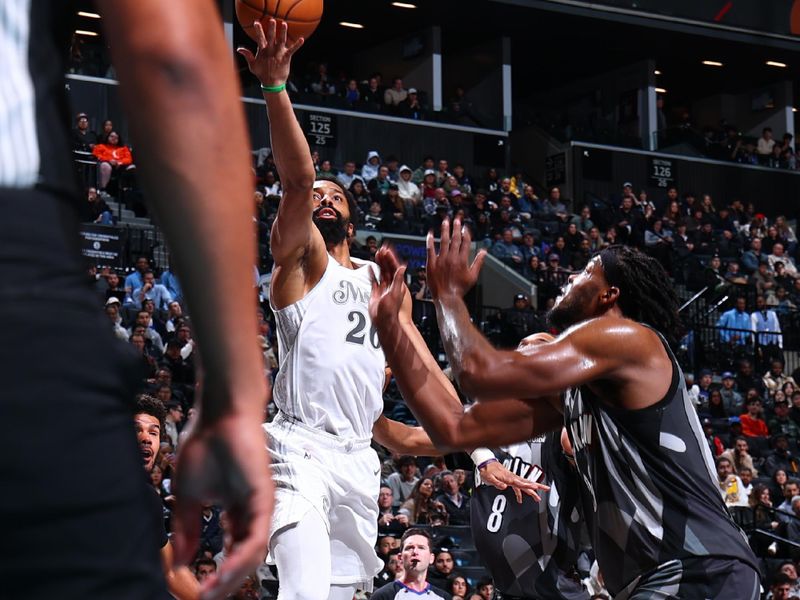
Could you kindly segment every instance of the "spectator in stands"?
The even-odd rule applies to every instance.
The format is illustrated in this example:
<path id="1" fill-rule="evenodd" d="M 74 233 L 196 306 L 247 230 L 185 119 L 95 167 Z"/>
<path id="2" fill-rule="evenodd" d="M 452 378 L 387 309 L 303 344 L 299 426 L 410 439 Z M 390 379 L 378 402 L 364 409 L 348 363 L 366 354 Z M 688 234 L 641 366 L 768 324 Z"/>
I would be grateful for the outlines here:
<path id="1" fill-rule="evenodd" d="M 429 170 L 433 171 L 435 163 L 433 156 L 428 155 L 423 158 L 422 163 L 417 169 L 415 169 L 412 175 L 412 181 L 418 185 L 422 184 L 423 180 L 427 173 L 425 173 Z"/>
<path id="2" fill-rule="evenodd" d="M 468 600 L 470 590 L 469 585 L 465 577 L 458 573 L 453 573 L 448 577 L 446 591 L 452 594 L 452 600 Z"/>
<path id="3" fill-rule="evenodd" d="M 399 195 L 403 200 L 411 202 L 414 206 L 418 206 L 421 201 L 421 192 L 419 188 L 412 180 L 412 170 L 406 165 L 402 165 L 399 170 L 399 178 L 398 182 Z"/>
<path id="4" fill-rule="evenodd" d="M 732 463 L 728 458 L 720 456 L 716 461 L 719 488 L 726 505 L 730 507 L 735 506 L 748 506 L 748 497 L 744 491 L 741 479 L 734 473 Z"/>
<path id="5" fill-rule="evenodd" d="M 762 260 L 758 265 L 757 271 L 750 276 L 749 283 L 751 286 L 755 286 L 757 294 L 764 296 L 766 301 L 774 298 L 775 292 L 777 285 L 774 276 L 769 270 L 769 266 L 767 260 Z"/>
<path id="6" fill-rule="evenodd" d="M 168 440 L 174 448 L 178 448 L 178 437 L 179 433 L 182 428 L 183 416 L 183 410 L 179 402 L 172 400 L 164 404 L 163 395 L 171 395 L 171 390 L 168 386 L 164 386 L 166 393 L 159 394 L 158 399 L 163 403 L 167 410 L 164 422 L 164 431 Z"/>
<path id="7" fill-rule="evenodd" d="M 391 109 L 397 109 L 401 102 L 403 102 L 408 97 L 408 91 L 403 86 L 403 82 L 401 78 L 397 77 L 393 79 L 392 86 L 385 90 L 383 100 L 384 104 Z"/>
<path id="8" fill-rule="evenodd" d="M 348 159 L 344 164 L 343 170 L 336 175 L 337 179 L 341 182 L 345 189 L 349 189 L 354 181 L 362 178 L 357 174 L 355 173 L 356 169 L 356 165 L 354 161 Z"/>
<path id="9" fill-rule="evenodd" d="M 751 361 L 745 358 L 739 360 L 737 364 L 736 387 L 737 391 L 738 391 L 746 396 L 747 390 L 751 389 L 762 390 L 763 386 L 761 378 L 753 375 L 753 365 Z"/>
<path id="10" fill-rule="evenodd" d="M 362 180 L 367 184 L 378 176 L 381 161 L 380 154 L 374 150 L 368 152 L 365 163 L 362 168 L 361 175 Z"/>
<path id="11" fill-rule="evenodd" d="M 376 590 L 391 582 L 401 577 L 403 572 L 402 563 L 400 556 L 399 539 L 386 537 L 379 539 L 379 547 L 383 540 L 392 540 L 398 544 L 397 547 L 393 547 L 387 548 L 386 553 L 378 551 L 378 555 L 384 562 L 384 568 L 373 578 L 373 585 Z"/>
<path id="12" fill-rule="evenodd" d="M 776 142 L 773 138 L 773 133 L 771 127 L 766 127 L 762 129 L 762 134 L 758 141 L 757 148 L 757 153 L 759 156 L 759 161 L 763 164 L 772 153 Z"/>
<path id="13" fill-rule="evenodd" d="M 792 499 L 796 497 L 800 491 L 800 485 L 796 479 L 789 479 L 783 489 L 783 500 L 776 508 L 776 516 L 779 521 L 784 524 L 788 523 L 794 520 L 793 518 L 794 512 Z"/>
<path id="14" fill-rule="evenodd" d="M 735 380 L 734 373 L 727 371 L 722 374 L 722 388 L 719 390 L 722 397 L 723 403 L 725 410 L 728 415 L 736 415 L 741 414 L 744 408 L 741 394 L 734 388 Z"/>
<path id="15" fill-rule="evenodd" d="M 657 219 L 645 230 L 644 237 L 644 244 L 648 253 L 659 261 L 666 268 L 668 272 L 672 270 L 669 267 L 672 248 L 673 238 L 670 232 L 664 230 L 663 220 Z"/>
<path id="16" fill-rule="evenodd" d="M 328 68 L 326 63 L 323 62 L 318 65 L 316 73 L 310 79 L 308 87 L 311 92 L 323 98 L 337 94 L 336 93 L 336 86 L 334 82 L 330 77 L 328 73 Z"/>
<path id="17" fill-rule="evenodd" d="M 791 383 L 796 388 L 797 384 L 793 377 L 784 373 L 784 362 L 780 359 L 776 359 L 771 362 L 770 370 L 763 376 L 763 383 L 770 396 L 774 395 L 776 391 L 781 389 L 787 383 Z"/>
<path id="18" fill-rule="evenodd" d="M 786 249 L 789 254 L 793 254 L 797 244 L 797 238 L 794 230 L 788 223 L 785 216 L 780 215 L 775 218 L 774 224 L 781 239 L 785 241 L 786 245 Z"/>
<path id="19" fill-rule="evenodd" d="M 97 143 L 97 136 L 95 132 L 89 129 L 89 119 L 87 113 L 81 112 L 76 115 L 76 126 L 72 131 L 72 144 L 73 150 L 87 152 L 91 152 Z"/>
<path id="20" fill-rule="evenodd" d="M 771 476 L 779 469 L 784 470 L 790 476 L 796 476 L 800 469 L 800 463 L 796 457 L 792 455 L 789 449 L 789 440 L 785 434 L 780 433 L 772 437 L 774 449 L 766 459 L 764 465 L 764 471 L 766 475 Z M 789 484 L 784 487 L 784 497 L 787 493 L 786 488 Z"/>
<path id="21" fill-rule="evenodd" d="M 756 300 L 756 310 L 751 314 L 752 329 L 756 334 L 755 338 L 760 355 L 761 365 L 769 364 L 776 360 L 780 361 L 782 356 L 783 340 L 781 333 L 781 326 L 775 311 L 769 309 L 763 295 L 757 295 Z M 775 387 L 770 387 L 766 379 L 769 373 L 765 377 L 764 382 L 771 396 L 782 383 L 771 380 Z"/>
<path id="22" fill-rule="evenodd" d="M 137 333 L 141 333 L 144 337 L 148 346 L 152 349 L 152 352 L 159 356 L 164 353 L 164 345 L 160 336 L 153 326 L 151 314 L 148 311 L 141 309 L 136 312 L 136 319 L 133 325 L 129 330 L 130 336 L 137 332 L 137 330 L 142 329 Z"/>
<path id="23" fill-rule="evenodd" d="M 119 308 L 121 304 L 118 298 L 112 296 L 107 299 L 105 306 L 105 313 L 111 322 L 114 335 L 121 341 L 126 342 L 129 340 L 129 335 L 125 328 L 122 325 L 122 320 L 119 314 Z"/>
<path id="24" fill-rule="evenodd" d="M 400 508 L 399 514 L 403 514 L 407 516 L 410 522 L 415 525 L 420 524 L 425 525 L 429 523 L 429 518 L 436 513 L 446 513 L 444 506 L 433 497 L 434 488 L 433 481 L 430 477 L 422 477 L 415 485 L 409 496 L 403 503 Z"/>
<path id="25" fill-rule="evenodd" d="M 644 230 L 644 226 L 643 216 L 640 210 L 635 206 L 633 198 L 629 196 L 624 196 L 613 218 L 614 219 L 615 227 L 620 243 L 634 245 L 640 245 L 640 241 L 643 240 Z"/>
<path id="26" fill-rule="evenodd" d="M 434 556 L 434 561 L 428 571 L 428 580 L 431 585 L 443 590 L 447 590 L 450 576 L 452 575 L 455 567 L 455 563 L 452 555 L 447 548 L 442 548 L 435 551 Z"/>
<path id="27" fill-rule="evenodd" d="M 785 575 L 791 583 L 791 588 L 789 594 L 789 598 L 794 597 L 800 598 L 800 582 L 798 579 L 797 566 L 790 560 L 782 562 L 776 575 L 781 574 Z"/>
<path id="28" fill-rule="evenodd" d="M 568 217 L 568 212 L 566 206 L 561 200 L 561 192 L 559 187 L 552 187 L 549 192 L 548 198 L 543 207 L 543 218 L 551 220 L 557 219 L 565 222 Z"/>
<path id="29" fill-rule="evenodd" d="M 767 255 L 771 254 L 775 243 L 778 243 L 782 241 L 778 236 L 777 228 L 773 225 L 770 225 L 766 230 L 766 235 L 762 239 L 762 251 Z"/>
<path id="30" fill-rule="evenodd" d="M 729 261 L 727 264 L 724 278 L 727 283 L 735 285 L 746 285 L 748 282 L 747 277 L 741 272 L 739 263 L 735 261 Z"/>
<path id="31" fill-rule="evenodd" d="M 763 419 L 762 412 L 763 412 L 761 399 L 756 397 L 746 400 L 746 410 L 748 411 L 740 416 L 742 427 L 742 434 L 748 437 L 769 437 L 769 431 L 767 426 Z M 771 472 L 767 474 L 771 475 Z"/>
<path id="32" fill-rule="evenodd" d="M 380 489 L 378 500 L 379 513 L 378 520 L 378 530 L 379 536 L 385 536 L 389 535 L 400 536 L 405 531 L 409 524 L 408 516 L 398 514 L 398 507 L 393 505 L 393 494 L 391 488 L 387 485 L 382 485 Z"/>
<path id="33" fill-rule="evenodd" d="M 386 482 L 392 491 L 393 495 L 393 506 L 398 507 L 408 498 L 419 480 L 416 462 L 414 456 L 402 456 L 397 459 L 397 470 L 388 476 Z"/>
<path id="34" fill-rule="evenodd" d="M 432 542 L 430 534 L 424 529 L 413 528 L 408 530 L 401 539 L 401 554 L 403 566 L 403 574 L 401 578 L 385 585 L 373 593 L 372 600 L 395 600 L 398 596 L 412 594 L 416 596 L 424 596 L 430 600 L 450 600 L 450 594 L 432 585 L 427 581 L 428 569 L 433 561 Z"/>
<path id="35" fill-rule="evenodd" d="M 449 162 L 445 159 L 439 159 L 435 170 L 436 176 L 436 183 L 437 187 L 442 187 L 451 175 L 449 171 Z"/>
<path id="36" fill-rule="evenodd" d="M 104 191 L 114 173 L 130 172 L 135 169 L 130 148 L 122 143 L 117 132 L 111 132 L 106 143 L 96 144 L 91 151 L 98 161 L 98 170 L 99 188 Z"/>
<path id="37" fill-rule="evenodd" d="M 779 285 L 776 288 L 776 295 L 768 300 L 768 305 L 773 306 L 775 311 L 780 317 L 784 315 L 790 315 L 797 307 L 790 299 L 787 291 L 785 287 Z"/>
<path id="38" fill-rule="evenodd" d="M 789 443 L 789 447 L 796 449 L 798 440 L 800 437 L 800 429 L 794 421 L 789 417 L 789 403 L 787 399 L 783 397 L 774 401 L 774 417 L 769 421 L 768 426 L 770 433 L 773 437 L 777 435 L 782 435 L 786 436 Z M 782 392 L 778 393 L 782 396 Z"/>
<path id="39" fill-rule="evenodd" d="M 367 85 L 362 88 L 360 94 L 360 103 L 361 107 L 370 110 L 380 110 L 384 102 L 383 97 L 383 92 L 380 88 L 378 77 L 373 76 L 368 79 Z"/>
<path id="40" fill-rule="evenodd" d="M 146 270 L 142 276 L 142 286 L 134 290 L 131 296 L 131 305 L 136 308 L 141 308 L 142 304 L 145 299 L 153 300 L 156 310 L 167 310 L 169 304 L 172 300 L 172 296 L 165 286 L 155 281 L 155 273 L 151 270 Z"/>
<path id="41" fill-rule="evenodd" d="M 89 218 L 91 222 L 106 225 L 113 225 L 113 219 L 111 210 L 105 200 L 98 195 L 96 187 L 89 187 L 86 192 L 87 201 L 89 209 Z"/>
<path id="42" fill-rule="evenodd" d="M 780 527 L 780 523 L 777 519 L 773 506 L 775 501 L 766 485 L 760 484 L 754 486 L 750 494 L 748 504 L 753 509 L 754 525 L 757 528 L 772 532 L 776 530 Z M 756 538 L 750 539 L 754 545 L 754 549 L 760 555 L 764 554 L 766 550 L 766 543 Z"/>
<path id="43" fill-rule="evenodd" d="M 752 326 L 750 314 L 746 310 L 746 300 L 742 295 L 735 300 L 735 306 L 722 314 L 716 325 L 719 330 L 720 341 L 729 347 L 750 345 L 752 341 L 752 337 L 750 333 L 752 330 Z"/>
<path id="44" fill-rule="evenodd" d="M 470 498 L 461 492 L 452 472 L 448 471 L 444 471 L 439 475 L 441 483 L 441 494 L 435 499 L 443 505 L 449 517 L 449 524 L 454 525 L 469 525 L 470 521 Z M 451 559 L 451 570 L 442 573 L 448 576 L 452 569 L 452 556 Z"/>
<path id="45" fill-rule="evenodd" d="M 711 419 L 723 418 L 727 418 L 728 414 L 725 408 L 720 389 L 714 388 L 709 391 L 707 402 L 700 410 L 706 413 Z"/>
<path id="46" fill-rule="evenodd" d="M 352 108 L 357 106 L 361 98 L 361 93 L 359 89 L 358 82 L 354 79 L 350 79 L 344 92 L 343 96 L 346 103 Z"/>
<path id="47" fill-rule="evenodd" d="M 766 258 L 762 253 L 762 244 L 760 238 L 756 237 L 750 241 L 750 249 L 743 254 L 741 258 L 742 267 L 745 272 L 752 275 L 759 269 L 759 265 L 762 261 L 762 257 Z"/>
<path id="48" fill-rule="evenodd" d="M 108 119 L 103 121 L 101 130 L 98 134 L 97 139 L 99 143 L 106 143 L 109 135 L 114 130 L 114 126 L 112 120 Z"/>
<path id="49" fill-rule="evenodd" d="M 714 380 L 714 376 L 710 369 L 702 369 L 698 375 L 697 390 L 697 398 L 702 406 L 708 406 L 708 397 L 711 392 L 711 385 Z"/>
<path id="50" fill-rule="evenodd" d="M 799 278 L 797 268 L 793 260 L 790 256 L 786 255 L 783 243 L 777 241 L 772 247 L 772 253 L 767 256 L 770 267 L 774 273 L 776 270 L 775 266 L 777 262 L 782 262 L 787 275 L 793 279 Z"/>
<path id="51" fill-rule="evenodd" d="M 413 88 L 409 88 L 407 97 L 399 104 L 397 110 L 399 115 L 406 118 L 416 120 L 424 120 L 426 117 L 424 108 L 419 98 L 418 89 L 411 87 Z"/>
<path id="52" fill-rule="evenodd" d="M 478 581 L 476 588 L 479 596 L 484 600 L 491 600 L 494 596 L 494 587 L 493 582 L 491 578 L 485 578 Z"/>
<path id="53" fill-rule="evenodd" d="M 703 418 L 702 424 L 705 437 L 713 456 L 718 457 L 724 452 L 724 446 L 719 437 L 714 434 L 712 421 L 708 418 Z"/>
<path id="54" fill-rule="evenodd" d="M 748 496 L 748 501 L 753 488 L 752 482 L 754 477 L 753 470 L 747 467 L 741 467 L 737 472 L 742 482 L 743 486 L 743 492 Z"/>
<path id="55" fill-rule="evenodd" d="M 516 271 L 521 272 L 523 264 L 524 258 L 519 246 L 513 242 L 513 229 L 508 227 L 503 230 L 501 239 L 494 243 L 491 249 L 491 254 L 506 265 Z"/>

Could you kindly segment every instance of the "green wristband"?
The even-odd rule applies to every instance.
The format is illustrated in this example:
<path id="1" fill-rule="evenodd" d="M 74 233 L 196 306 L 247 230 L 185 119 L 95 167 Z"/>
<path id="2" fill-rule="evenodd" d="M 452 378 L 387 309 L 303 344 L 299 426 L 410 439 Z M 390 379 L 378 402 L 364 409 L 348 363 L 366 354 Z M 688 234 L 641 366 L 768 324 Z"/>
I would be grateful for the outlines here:
<path id="1" fill-rule="evenodd" d="M 274 86 L 266 86 L 261 83 L 261 88 L 263 92 L 270 93 L 278 93 L 286 89 L 286 84 L 285 82 L 281 84 Z"/>

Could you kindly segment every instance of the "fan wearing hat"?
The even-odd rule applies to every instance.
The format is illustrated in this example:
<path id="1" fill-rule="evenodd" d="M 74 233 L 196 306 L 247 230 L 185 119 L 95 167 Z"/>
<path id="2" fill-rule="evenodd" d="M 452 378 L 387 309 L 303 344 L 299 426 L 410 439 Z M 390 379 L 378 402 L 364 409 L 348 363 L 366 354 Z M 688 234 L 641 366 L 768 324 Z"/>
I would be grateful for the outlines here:
<path id="1" fill-rule="evenodd" d="M 509 348 L 516 348 L 523 339 L 534 333 L 547 331 L 531 306 L 527 295 L 523 293 L 518 293 L 513 296 L 513 302 L 512 306 L 501 311 L 500 315 L 501 329 L 500 345 Z"/>
<path id="2" fill-rule="evenodd" d="M 796 423 L 789 417 L 789 401 L 781 393 L 781 398 L 776 398 L 774 405 L 774 415 L 767 425 L 772 436 L 781 435 L 785 435 L 789 443 L 789 447 L 795 450 L 797 449 L 797 442 L 800 437 L 800 429 Z"/>
<path id="3" fill-rule="evenodd" d="M 399 114 L 404 117 L 416 120 L 421 120 L 425 119 L 423 106 L 420 101 L 417 89 L 412 87 L 408 89 L 407 97 L 398 105 Z"/>
<path id="4" fill-rule="evenodd" d="M 78 151 L 91 152 L 97 142 L 97 134 L 89 128 L 89 117 L 85 112 L 81 112 L 76 115 L 75 127 L 71 133 L 73 149 Z"/>
<path id="5" fill-rule="evenodd" d="M 737 415 L 742 413 L 744 409 L 743 400 L 741 395 L 735 388 L 735 377 L 734 373 L 730 371 L 726 371 L 721 374 L 722 386 L 719 390 L 723 400 L 723 405 L 727 414 L 732 415 Z"/>
<path id="6" fill-rule="evenodd" d="M 122 319 L 120 315 L 120 309 L 121 303 L 118 297 L 112 296 L 106 300 L 105 307 L 105 313 L 111 322 L 114 335 L 121 341 L 128 342 L 129 338 L 128 332 L 126 330 L 122 325 Z"/>

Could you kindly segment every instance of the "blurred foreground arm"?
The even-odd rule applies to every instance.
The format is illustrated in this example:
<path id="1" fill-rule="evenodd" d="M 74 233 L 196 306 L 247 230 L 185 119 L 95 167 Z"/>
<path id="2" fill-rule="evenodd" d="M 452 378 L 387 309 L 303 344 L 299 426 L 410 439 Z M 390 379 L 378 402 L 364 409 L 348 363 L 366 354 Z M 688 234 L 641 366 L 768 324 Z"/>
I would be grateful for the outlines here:
<path id="1" fill-rule="evenodd" d="M 137 161 L 143 186 L 169 241 L 173 260 L 192 313 L 203 366 L 202 399 L 197 427 L 183 445 L 175 481 L 178 506 L 174 514 L 177 563 L 185 563 L 193 556 L 199 534 L 201 501 L 211 501 L 225 506 L 231 519 L 232 553 L 216 577 L 208 581 L 203 588 L 208 597 L 220 597 L 260 563 L 266 552 L 273 491 L 261 425 L 267 390 L 256 335 L 256 302 L 251 283 L 255 254 L 249 148 L 238 86 L 217 10 L 212 0 L 99 0 L 114 63 L 121 81 L 120 91 L 137 146 Z"/>

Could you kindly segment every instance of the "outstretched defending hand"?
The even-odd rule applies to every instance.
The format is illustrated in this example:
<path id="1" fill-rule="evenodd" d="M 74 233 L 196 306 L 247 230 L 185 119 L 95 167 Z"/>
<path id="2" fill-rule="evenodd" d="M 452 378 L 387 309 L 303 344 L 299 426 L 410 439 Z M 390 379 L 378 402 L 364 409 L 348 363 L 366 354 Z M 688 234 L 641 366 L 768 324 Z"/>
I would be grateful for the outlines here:
<path id="1" fill-rule="evenodd" d="M 373 275 L 372 292 L 369 306 L 370 318 L 377 328 L 384 324 L 397 321 L 407 290 L 404 279 L 406 267 L 401 265 L 394 251 L 389 246 L 383 245 L 376 254 L 375 261 L 380 269 L 380 281 L 376 280 Z"/>
<path id="2" fill-rule="evenodd" d="M 452 240 L 450 233 L 450 222 L 448 218 L 442 221 L 439 254 L 435 252 L 433 231 L 429 232 L 427 238 L 427 277 L 429 289 L 434 300 L 446 295 L 461 297 L 475 285 L 486 255 L 486 250 L 480 250 L 471 265 L 468 261 L 471 244 L 471 236 L 468 228 L 462 228 L 462 221 L 457 217 L 453 223 Z"/>
<path id="3" fill-rule="evenodd" d="M 271 86 L 280 86 L 288 80 L 292 55 L 304 44 L 302 36 L 287 47 L 287 39 L 288 25 L 283 21 L 278 31 L 276 19 L 269 19 L 266 34 L 260 22 L 254 22 L 254 27 L 258 40 L 258 46 L 255 56 L 249 49 L 242 47 L 238 48 L 237 52 L 244 57 L 247 62 L 249 70 L 258 78 L 262 85 Z"/>
<path id="4" fill-rule="evenodd" d="M 199 539 L 202 505 L 212 503 L 221 505 L 225 508 L 230 526 L 226 532 L 225 544 L 227 557 L 219 571 L 202 584 L 202 599 L 223 598 L 238 587 L 242 580 L 264 560 L 267 551 L 273 499 L 273 486 L 269 470 L 264 430 L 251 416 L 229 415 L 211 424 L 199 422 L 181 447 L 175 481 L 175 493 L 178 499 L 177 507 L 173 514 L 175 554 L 177 564 L 186 564 L 194 557 Z"/>

